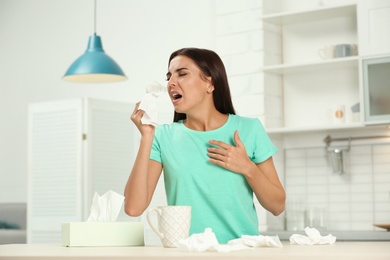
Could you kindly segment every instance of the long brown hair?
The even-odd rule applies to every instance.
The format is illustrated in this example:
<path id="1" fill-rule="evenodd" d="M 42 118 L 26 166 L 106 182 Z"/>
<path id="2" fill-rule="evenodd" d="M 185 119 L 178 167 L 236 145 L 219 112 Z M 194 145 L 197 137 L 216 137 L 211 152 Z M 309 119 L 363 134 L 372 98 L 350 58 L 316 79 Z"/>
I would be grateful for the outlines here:
<path id="1" fill-rule="evenodd" d="M 187 57 L 194 61 L 194 62 L 200 69 L 204 77 L 211 77 L 214 86 L 213 97 L 214 104 L 216 108 L 220 113 L 227 114 L 235 114 L 235 112 L 231 98 L 230 90 L 229 86 L 226 72 L 225 67 L 220 57 L 213 51 L 205 49 L 193 48 L 183 48 L 173 52 L 170 56 L 168 66 L 169 67 L 171 60 L 177 56 L 182 55 Z M 174 117 L 174 122 L 181 120 L 186 118 L 186 114 L 182 113 L 177 113 L 175 110 Z"/>

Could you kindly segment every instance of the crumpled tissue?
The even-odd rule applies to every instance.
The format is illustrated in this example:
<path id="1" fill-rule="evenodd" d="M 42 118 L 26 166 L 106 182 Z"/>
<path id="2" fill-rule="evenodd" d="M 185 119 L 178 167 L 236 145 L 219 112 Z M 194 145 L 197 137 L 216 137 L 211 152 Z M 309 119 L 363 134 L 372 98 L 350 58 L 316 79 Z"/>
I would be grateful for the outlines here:
<path id="1" fill-rule="evenodd" d="M 231 240 L 226 244 L 219 244 L 216 237 L 211 228 L 206 228 L 204 233 L 193 234 L 189 237 L 178 241 L 177 246 L 180 249 L 195 252 L 215 251 L 218 252 L 227 252 L 243 250 L 252 249 L 255 247 L 283 247 L 278 237 L 262 236 L 263 235 L 255 236 L 244 235 L 240 238 Z"/>
<path id="2" fill-rule="evenodd" d="M 321 236 L 320 232 L 316 229 L 314 228 L 306 227 L 305 230 L 306 236 L 299 234 L 294 234 L 290 236 L 290 244 L 303 245 L 323 245 L 328 244 L 330 245 L 335 243 L 336 241 L 336 237 L 330 234 L 326 236 Z"/>
<path id="3" fill-rule="evenodd" d="M 250 247 L 277 247 L 282 248 L 283 246 L 278 236 L 269 236 L 257 235 L 259 236 L 251 235 L 242 235 L 242 237 L 238 239 L 230 240 L 227 245 L 236 245 L 241 244 Z"/>
<path id="4" fill-rule="evenodd" d="M 86 222 L 112 222 L 116 221 L 122 207 L 124 200 L 124 196 L 113 191 L 109 190 L 101 196 L 96 192 L 95 192 L 92 203 L 90 211 L 91 211 L 89 216 Z"/>
<path id="5" fill-rule="evenodd" d="M 156 81 L 152 81 L 146 88 L 146 93 L 142 99 L 141 101 L 138 109 L 144 111 L 144 115 L 141 119 L 142 124 L 149 124 L 155 126 L 157 126 L 158 122 L 157 121 L 158 116 L 157 109 L 157 98 L 166 92 L 166 87 L 162 84 Z"/>

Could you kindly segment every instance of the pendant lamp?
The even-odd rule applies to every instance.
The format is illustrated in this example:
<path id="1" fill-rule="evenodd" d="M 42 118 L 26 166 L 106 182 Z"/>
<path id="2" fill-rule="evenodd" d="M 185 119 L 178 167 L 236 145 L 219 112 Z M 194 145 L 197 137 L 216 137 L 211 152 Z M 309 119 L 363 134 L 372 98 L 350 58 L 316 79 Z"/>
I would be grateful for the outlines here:
<path id="1" fill-rule="evenodd" d="M 94 34 L 91 36 L 89 38 L 87 49 L 83 55 L 73 62 L 63 77 L 63 79 L 70 82 L 89 83 L 98 83 L 117 82 L 122 81 L 127 79 L 124 73 L 118 64 L 109 56 L 104 52 L 102 44 L 101 37 L 96 34 L 96 0 L 95 0 L 94 5 Z"/>

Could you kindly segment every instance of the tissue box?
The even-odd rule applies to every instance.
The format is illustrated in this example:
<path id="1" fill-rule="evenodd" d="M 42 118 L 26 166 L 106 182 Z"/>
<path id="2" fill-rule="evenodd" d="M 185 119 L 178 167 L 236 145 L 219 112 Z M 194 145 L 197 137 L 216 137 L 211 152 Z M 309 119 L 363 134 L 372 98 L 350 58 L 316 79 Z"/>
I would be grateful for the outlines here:
<path id="1" fill-rule="evenodd" d="M 144 227 L 142 222 L 71 222 L 62 224 L 62 245 L 67 247 L 82 246 L 113 246 L 111 247 L 120 246 L 144 246 Z"/>

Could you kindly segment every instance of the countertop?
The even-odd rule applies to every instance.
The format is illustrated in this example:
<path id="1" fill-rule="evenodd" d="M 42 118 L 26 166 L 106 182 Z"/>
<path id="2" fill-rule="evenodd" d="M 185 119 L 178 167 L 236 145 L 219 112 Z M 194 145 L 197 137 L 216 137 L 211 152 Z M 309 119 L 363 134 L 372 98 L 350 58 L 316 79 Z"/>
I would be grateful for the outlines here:
<path id="1" fill-rule="evenodd" d="M 337 241 L 390 241 L 390 232 L 382 231 L 331 231 L 327 230 L 325 231 L 320 231 L 322 235 L 326 235 L 331 234 L 337 238 Z M 266 231 L 260 233 L 263 235 L 274 236 L 277 234 L 280 240 L 284 240 L 289 241 L 290 236 L 294 234 L 299 234 L 306 235 L 304 231 Z"/>
<path id="2" fill-rule="evenodd" d="M 78 260 L 85 259 L 139 259 L 143 260 L 152 259 L 166 260 L 177 259 L 200 259 L 204 260 L 213 259 L 244 259 L 248 260 L 253 259 L 261 259 L 284 260 L 282 259 L 297 260 L 322 260 L 349 259 L 390 260 L 390 241 L 371 242 L 337 242 L 332 245 L 316 245 L 312 246 L 300 245 L 290 245 L 287 241 L 283 241 L 283 248 L 274 248 L 264 247 L 227 253 L 207 252 L 198 253 L 194 252 L 182 251 L 176 248 L 165 248 L 156 246 L 132 247 L 64 247 L 60 245 L 50 244 L 46 245 L 38 244 L 16 244 L 0 245 L 0 259 L 18 260 L 33 259 L 37 260 L 66 259 Z"/>

